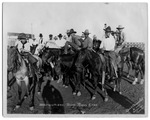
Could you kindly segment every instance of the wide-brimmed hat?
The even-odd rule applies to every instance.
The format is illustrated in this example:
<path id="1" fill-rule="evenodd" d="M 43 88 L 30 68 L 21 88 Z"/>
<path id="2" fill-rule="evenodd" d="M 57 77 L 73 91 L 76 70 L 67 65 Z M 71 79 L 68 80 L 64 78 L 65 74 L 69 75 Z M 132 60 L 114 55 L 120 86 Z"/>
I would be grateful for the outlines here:
<path id="1" fill-rule="evenodd" d="M 97 38 L 97 36 L 95 35 L 93 35 L 93 38 Z"/>
<path id="2" fill-rule="evenodd" d="M 62 34 L 59 34 L 58 37 L 63 37 Z"/>
<path id="3" fill-rule="evenodd" d="M 26 41 L 27 37 L 25 33 L 21 33 L 18 35 L 18 39 L 25 39 Z"/>
<path id="4" fill-rule="evenodd" d="M 42 32 L 41 34 L 40 32 L 39 37 L 43 37 Z"/>
<path id="5" fill-rule="evenodd" d="M 76 33 L 78 32 L 74 31 L 74 29 L 70 29 L 70 30 L 69 34 Z"/>
<path id="6" fill-rule="evenodd" d="M 111 29 L 111 27 L 109 25 L 107 28 L 103 29 L 105 32 L 112 32 Z"/>
<path id="7" fill-rule="evenodd" d="M 90 34 L 88 29 L 87 29 L 83 32 L 81 33 L 89 35 Z"/>
<path id="8" fill-rule="evenodd" d="M 53 37 L 53 35 L 51 34 L 49 34 L 49 37 Z"/>
<path id="9" fill-rule="evenodd" d="M 67 30 L 66 33 L 69 34 L 70 32 L 70 30 Z"/>
<path id="10" fill-rule="evenodd" d="M 123 29 L 125 28 L 121 25 L 120 25 L 115 29 Z"/>

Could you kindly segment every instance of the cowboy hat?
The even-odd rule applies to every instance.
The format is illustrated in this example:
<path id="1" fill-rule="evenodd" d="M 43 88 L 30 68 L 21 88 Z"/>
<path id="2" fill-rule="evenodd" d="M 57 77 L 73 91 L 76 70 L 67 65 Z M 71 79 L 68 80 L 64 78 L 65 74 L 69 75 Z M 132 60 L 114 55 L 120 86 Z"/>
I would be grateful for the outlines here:
<path id="1" fill-rule="evenodd" d="M 93 38 L 97 38 L 97 36 L 95 35 L 93 35 Z"/>
<path id="2" fill-rule="evenodd" d="M 40 32 L 39 37 L 43 37 L 42 32 L 41 34 Z"/>
<path id="3" fill-rule="evenodd" d="M 83 32 L 82 33 L 89 35 L 90 34 L 88 29 L 87 29 Z"/>
<path id="4" fill-rule="evenodd" d="M 66 33 L 69 34 L 70 32 L 70 30 L 67 30 Z"/>
<path id="5" fill-rule="evenodd" d="M 116 29 L 124 29 L 124 26 L 123 28 L 120 24 Z"/>
<path id="6" fill-rule="evenodd" d="M 18 39 L 27 39 L 27 37 L 25 33 L 21 33 L 18 35 Z"/>
<path id="7" fill-rule="evenodd" d="M 49 37 L 53 37 L 52 33 L 51 35 L 50 33 Z"/>
<path id="8" fill-rule="evenodd" d="M 62 34 L 59 34 L 58 37 L 63 37 Z"/>
<path id="9" fill-rule="evenodd" d="M 103 29 L 105 32 L 112 32 L 111 29 L 111 27 L 109 25 L 107 28 Z"/>
<path id="10" fill-rule="evenodd" d="M 78 32 L 74 31 L 74 29 L 70 29 L 70 30 L 69 34 L 76 33 Z"/>

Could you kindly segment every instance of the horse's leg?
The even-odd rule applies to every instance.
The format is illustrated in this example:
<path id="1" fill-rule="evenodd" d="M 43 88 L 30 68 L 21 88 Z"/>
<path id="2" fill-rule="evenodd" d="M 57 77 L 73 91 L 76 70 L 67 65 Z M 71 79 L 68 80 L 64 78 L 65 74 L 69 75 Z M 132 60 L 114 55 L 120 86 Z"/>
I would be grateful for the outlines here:
<path id="1" fill-rule="evenodd" d="M 108 95 L 107 91 L 105 87 L 105 71 L 103 71 L 102 74 L 102 91 L 104 91 L 105 96 L 104 101 L 107 102 L 108 100 Z"/>
<path id="2" fill-rule="evenodd" d="M 29 79 L 27 75 L 24 79 L 25 84 L 26 88 L 26 92 L 24 98 L 26 99 L 29 94 L 29 90 L 30 88 L 29 83 Z"/>
<path id="3" fill-rule="evenodd" d="M 21 105 L 21 94 L 22 94 L 21 81 L 18 79 L 16 79 L 16 80 L 18 87 L 18 102 L 15 108 L 16 109 L 18 109 Z"/>
<path id="4" fill-rule="evenodd" d="M 135 76 L 134 80 L 132 84 L 135 85 L 138 81 L 139 68 L 136 64 L 135 66 Z"/>
<path id="5" fill-rule="evenodd" d="M 131 63 L 128 61 L 126 61 L 126 64 L 128 68 L 127 74 L 127 78 L 131 77 L 130 76 L 130 73 L 129 72 L 131 68 Z"/>
<path id="6" fill-rule="evenodd" d="M 118 90 L 119 94 L 122 94 L 121 89 L 121 79 L 123 71 L 121 69 L 123 68 L 118 68 L 118 77 L 117 82 Z"/>
<path id="7" fill-rule="evenodd" d="M 40 96 L 41 92 L 41 88 L 43 80 L 43 75 L 40 79 L 39 77 L 38 86 L 38 93 Z"/>
<path id="8" fill-rule="evenodd" d="M 31 98 L 30 110 L 33 110 L 34 108 L 34 101 L 35 91 L 37 80 L 37 78 L 35 74 L 33 77 L 33 88 Z"/>
<path id="9" fill-rule="evenodd" d="M 69 84 L 69 78 L 71 78 L 67 75 L 66 74 L 65 86 L 65 88 L 68 88 Z"/>
<path id="10" fill-rule="evenodd" d="M 81 82 L 82 73 L 83 72 L 79 73 L 77 79 L 76 92 L 77 96 L 81 96 L 81 92 L 80 88 Z"/>
<path id="11" fill-rule="evenodd" d="M 141 75 L 141 79 L 140 84 L 143 84 L 144 82 L 144 74 L 142 70 L 140 64 L 139 66 L 139 70 Z"/>
<path id="12" fill-rule="evenodd" d="M 93 92 L 92 100 L 96 99 L 97 90 L 98 82 L 98 77 L 94 75 L 93 77 L 94 79 L 94 94 Z"/>

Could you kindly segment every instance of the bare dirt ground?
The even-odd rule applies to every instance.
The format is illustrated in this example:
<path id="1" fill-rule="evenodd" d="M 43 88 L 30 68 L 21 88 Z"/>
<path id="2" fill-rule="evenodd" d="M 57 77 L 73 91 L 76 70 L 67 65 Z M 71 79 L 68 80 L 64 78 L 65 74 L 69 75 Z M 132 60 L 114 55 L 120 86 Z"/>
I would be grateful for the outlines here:
<path id="1" fill-rule="evenodd" d="M 109 100 L 106 102 L 104 102 L 104 96 L 103 98 L 104 93 L 99 89 L 98 92 L 97 97 L 95 100 L 91 100 L 91 93 L 93 90 L 93 88 L 90 82 L 86 81 L 86 87 L 81 86 L 81 90 L 82 94 L 80 97 L 72 95 L 72 88 L 70 85 L 68 88 L 64 88 L 61 83 L 57 83 L 57 81 L 53 81 L 49 84 L 51 85 L 46 85 L 47 81 L 47 80 L 44 81 L 42 85 L 42 91 L 40 95 L 39 95 L 36 90 L 35 99 L 35 107 L 33 111 L 29 110 L 30 97 L 24 100 L 24 101 L 21 107 L 16 110 L 13 110 L 16 104 L 18 98 L 17 95 L 17 87 L 16 83 L 13 84 L 10 91 L 8 92 L 7 93 L 7 110 L 8 114 L 144 114 L 145 112 L 145 92 L 144 85 L 137 84 L 135 85 L 130 84 L 133 80 L 134 79 L 130 77 L 128 80 L 125 76 L 124 78 L 123 76 L 121 84 L 122 88 L 122 92 L 121 96 L 118 92 L 113 92 L 111 85 L 107 85 L 107 91 L 109 96 Z M 47 96 L 48 102 L 46 106 L 43 101 L 43 96 Z M 22 85 L 24 90 L 25 89 L 24 85 Z M 133 70 L 131 73 L 133 76 Z"/>

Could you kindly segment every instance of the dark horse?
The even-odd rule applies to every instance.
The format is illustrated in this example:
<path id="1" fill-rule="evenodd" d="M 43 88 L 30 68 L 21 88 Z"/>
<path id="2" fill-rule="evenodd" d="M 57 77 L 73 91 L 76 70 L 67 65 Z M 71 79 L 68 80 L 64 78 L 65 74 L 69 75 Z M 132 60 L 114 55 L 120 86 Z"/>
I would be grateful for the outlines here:
<path id="1" fill-rule="evenodd" d="M 103 101 L 108 101 L 108 95 L 104 85 L 105 83 L 105 71 L 106 67 L 104 62 L 103 64 L 104 60 L 103 62 L 101 58 L 97 53 L 92 50 L 85 49 L 81 49 L 78 54 L 77 58 L 75 62 L 75 66 L 77 70 L 77 78 L 78 84 L 76 86 L 76 92 L 80 93 L 81 95 L 80 88 L 81 76 L 83 72 L 84 69 L 87 68 L 88 68 L 89 72 L 92 74 L 92 78 L 94 83 L 94 92 L 92 98 L 93 101 L 96 97 L 98 84 L 100 81 L 102 84 L 102 90 L 104 91 L 105 95 L 105 100 Z"/>
<path id="2" fill-rule="evenodd" d="M 37 80 L 37 78 L 35 73 L 32 69 L 32 76 L 30 72 L 29 74 L 29 67 L 26 62 L 20 54 L 16 47 L 12 47 L 8 49 L 8 54 L 7 63 L 8 69 L 7 67 L 8 72 L 12 72 L 13 74 L 16 79 L 16 80 L 18 87 L 18 94 L 19 100 L 15 108 L 16 109 L 20 107 L 24 99 L 27 98 L 28 94 L 29 96 L 31 91 L 30 87 L 31 89 L 30 83 L 32 82 L 33 87 L 32 88 L 32 95 L 31 99 L 30 110 L 33 110 L 34 106 L 34 99 L 35 91 Z M 22 92 L 21 84 L 23 80 L 24 83 L 25 81 L 26 90 L 26 94 L 25 92 L 24 98 L 21 98 Z M 30 76 L 32 77 L 29 77 Z"/>
<path id="3" fill-rule="evenodd" d="M 93 43 L 93 49 L 98 55 L 99 53 L 99 55 L 104 62 L 105 60 L 104 64 L 106 64 L 106 80 L 107 78 L 110 83 L 113 79 L 114 85 L 114 86 L 113 90 L 115 91 L 119 90 L 118 91 L 121 95 L 121 62 L 116 62 L 117 64 L 117 66 L 112 65 L 112 63 L 109 56 L 107 52 L 106 52 L 102 49 L 100 49 L 101 41 L 99 40 L 94 40 Z M 115 59 L 119 59 L 117 60 L 120 61 L 120 56 L 119 56 Z"/>
<path id="4" fill-rule="evenodd" d="M 135 71 L 135 76 L 134 80 L 132 84 L 135 85 L 138 81 L 138 76 L 140 72 L 141 76 L 141 80 L 140 84 L 143 84 L 144 80 L 145 68 L 145 56 L 144 51 L 136 47 L 132 47 L 127 50 L 129 51 L 124 52 L 124 49 L 122 49 L 119 53 L 122 57 L 123 59 L 124 57 L 123 63 L 127 63 L 128 67 L 128 73 L 127 77 L 129 77 L 129 71 L 131 67 L 132 64 L 132 69 L 136 70 Z"/>
<path id="5" fill-rule="evenodd" d="M 74 54 L 64 54 L 59 56 L 57 61 L 55 65 L 55 70 L 57 74 L 58 75 L 62 75 L 63 77 L 63 85 L 66 89 L 69 85 L 69 83 L 70 81 L 68 80 L 72 79 L 74 80 L 75 76 L 76 68 L 75 70 L 74 63 L 76 59 L 76 53 Z M 76 81 L 72 81 L 74 82 Z"/>
<path id="6" fill-rule="evenodd" d="M 50 48 L 44 47 L 40 52 L 39 56 L 42 60 L 42 64 L 43 72 L 42 71 L 43 77 L 40 78 L 38 84 L 38 92 L 40 95 L 41 89 L 41 85 L 43 81 L 43 78 L 44 76 L 51 77 L 51 79 L 52 81 L 58 79 L 58 77 L 55 72 L 54 67 L 55 63 L 58 58 L 59 55 L 62 54 L 62 49 L 54 48 Z"/>

